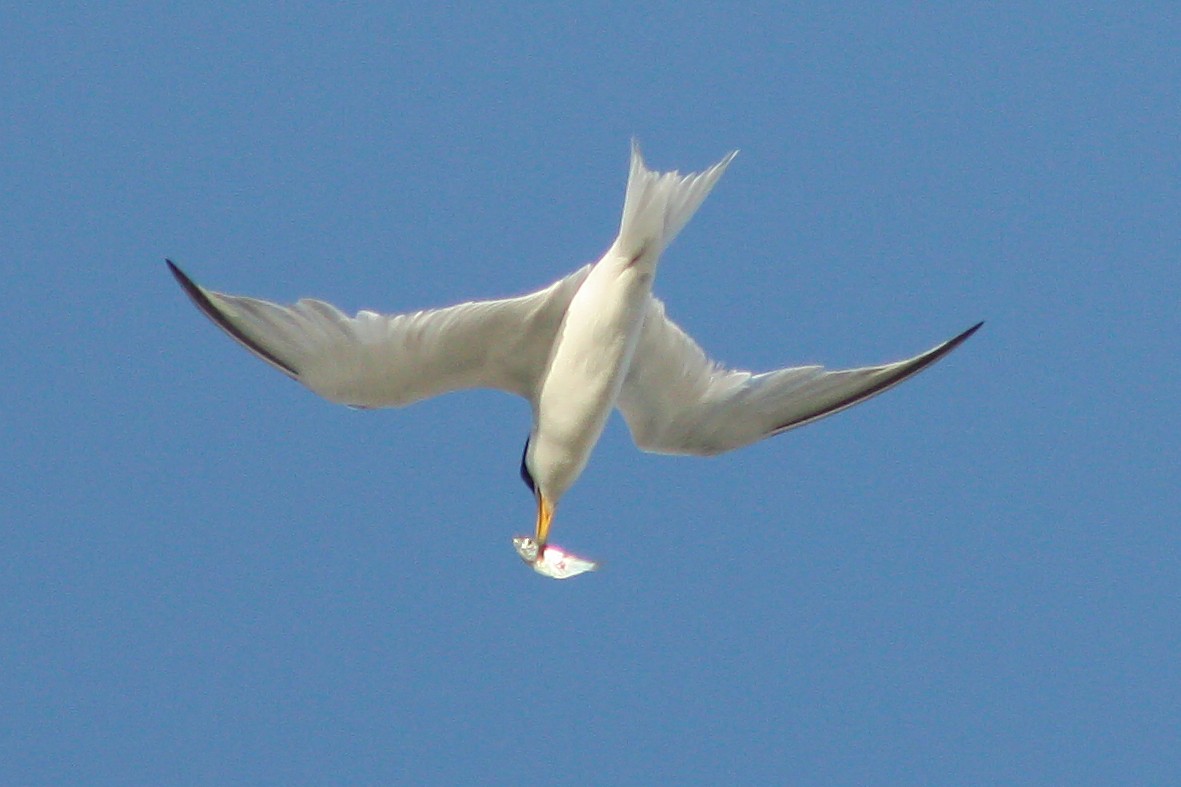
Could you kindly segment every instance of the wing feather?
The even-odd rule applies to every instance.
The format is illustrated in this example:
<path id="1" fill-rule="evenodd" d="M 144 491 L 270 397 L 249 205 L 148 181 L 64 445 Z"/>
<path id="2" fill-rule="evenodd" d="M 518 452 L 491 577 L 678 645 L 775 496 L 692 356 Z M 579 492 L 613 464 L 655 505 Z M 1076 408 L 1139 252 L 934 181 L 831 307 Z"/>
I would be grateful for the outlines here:
<path id="1" fill-rule="evenodd" d="M 508 391 L 533 400 L 548 363 L 550 350 L 568 304 L 590 269 L 589 265 L 537 292 L 503 300 L 468 302 L 444 308 L 390 316 L 364 310 L 351 317 L 324 301 L 304 299 L 289 307 L 257 299 L 214 292 L 197 285 L 169 260 L 168 267 L 199 310 L 253 354 L 332 402 L 368 408 L 404 405 L 453 390 L 484 387 Z"/>
<path id="2" fill-rule="evenodd" d="M 728 451 L 812 422 L 862 402 L 907 379 L 946 355 L 980 328 L 981 323 L 922 354 L 894 363 L 847 370 L 828 370 L 821 366 L 787 368 L 759 374 L 726 368 L 709 359 L 691 337 L 665 316 L 663 304 L 652 298 L 634 358 L 617 402 L 638 447 L 646 451 L 675 454 L 710 455 Z"/>

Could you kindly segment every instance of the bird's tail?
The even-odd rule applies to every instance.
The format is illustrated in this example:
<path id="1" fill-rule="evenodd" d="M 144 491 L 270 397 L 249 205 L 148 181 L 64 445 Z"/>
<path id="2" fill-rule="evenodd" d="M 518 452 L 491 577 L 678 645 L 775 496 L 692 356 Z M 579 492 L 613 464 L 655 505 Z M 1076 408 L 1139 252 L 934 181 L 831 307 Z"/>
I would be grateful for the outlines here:
<path id="1" fill-rule="evenodd" d="M 615 243 L 616 251 L 634 264 L 642 259 L 655 261 L 666 247 L 689 221 L 737 153 L 733 151 L 716 164 L 705 171 L 682 176 L 678 171 L 660 173 L 651 171 L 646 168 L 637 144 L 633 140 L 630 171 L 619 235 Z"/>

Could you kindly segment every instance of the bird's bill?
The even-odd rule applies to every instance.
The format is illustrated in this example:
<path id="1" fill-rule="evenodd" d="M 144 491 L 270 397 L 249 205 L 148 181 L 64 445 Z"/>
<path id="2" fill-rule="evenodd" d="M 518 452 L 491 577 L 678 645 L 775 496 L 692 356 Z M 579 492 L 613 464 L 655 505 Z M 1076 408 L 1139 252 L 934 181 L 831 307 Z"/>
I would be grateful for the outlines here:
<path id="1" fill-rule="evenodd" d="M 554 512 L 554 507 L 544 494 L 538 493 L 537 496 L 538 507 L 534 541 L 540 551 L 544 551 L 545 546 L 547 542 L 550 526 Z"/>

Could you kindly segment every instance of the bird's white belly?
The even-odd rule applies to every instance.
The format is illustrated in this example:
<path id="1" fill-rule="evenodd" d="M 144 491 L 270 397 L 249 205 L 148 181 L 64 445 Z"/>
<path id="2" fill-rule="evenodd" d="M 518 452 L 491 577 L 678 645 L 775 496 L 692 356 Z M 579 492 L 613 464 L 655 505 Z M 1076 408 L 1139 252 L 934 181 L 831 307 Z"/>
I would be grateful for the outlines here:
<path id="1" fill-rule="evenodd" d="M 624 260 L 603 260 L 591 273 L 571 302 L 551 358 L 550 366 L 538 399 L 537 426 L 535 452 L 540 460 L 556 470 L 553 484 L 563 487 L 581 473 L 614 405 L 631 361 L 645 314 L 652 283 L 652 272 L 637 266 L 627 267 Z"/>

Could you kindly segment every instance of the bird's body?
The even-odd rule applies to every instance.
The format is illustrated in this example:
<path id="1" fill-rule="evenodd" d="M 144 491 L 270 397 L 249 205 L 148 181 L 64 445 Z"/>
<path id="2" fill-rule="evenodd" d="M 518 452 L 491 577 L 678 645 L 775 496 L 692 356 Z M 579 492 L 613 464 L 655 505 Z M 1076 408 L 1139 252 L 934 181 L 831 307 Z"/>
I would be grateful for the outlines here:
<path id="1" fill-rule="evenodd" d="M 475 387 L 500 388 L 526 397 L 533 407 L 533 424 L 522 460 L 522 475 L 537 499 L 535 536 L 515 540 L 519 553 L 541 573 L 562 578 L 593 568 L 594 564 L 555 549 L 547 558 L 547 538 L 554 507 L 583 471 L 611 411 L 619 407 L 639 447 L 656 452 L 705 455 L 730 450 L 831 414 L 878 394 L 936 361 L 972 334 L 980 324 L 923 354 L 892 364 L 837 372 L 813 365 L 757 374 L 726 369 L 709 360 L 696 344 L 664 315 L 663 305 L 650 294 L 662 252 L 693 215 L 735 155 L 698 174 L 649 172 L 634 147 L 619 236 L 600 260 L 535 293 L 505 300 L 474 302 L 412 314 L 386 315 L 363 311 L 351 318 L 327 303 L 305 299 L 290 307 L 204 290 L 169 262 L 170 269 L 197 306 L 211 319 L 254 354 L 331 401 L 366 408 L 403 405 L 447 391 Z"/>
<path id="2" fill-rule="evenodd" d="M 556 500 L 568 490 L 583 470 L 616 401 L 636 346 L 646 303 L 651 287 L 651 275 L 626 268 L 624 260 L 608 257 L 598 263 L 571 302 L 556 341 L 548 372 L 537 400 L 537 410 L 526 459 L 538 483 Z"/>
<path id="3" fill-rule="evenodd" d="M 648 171 L 634 149 L 619 237 L 592 268 L 570 302 L 558 333 L 536 405 L 535 422 L 524 459 L 542 496 L 556 502 L 581 474 L 615 404 L 632 361 L 645 319 L 661 252 L 697 209 L 732 160 L 733 153 L 700 175 L 659 174 Z"/>

